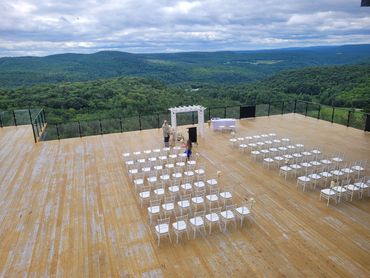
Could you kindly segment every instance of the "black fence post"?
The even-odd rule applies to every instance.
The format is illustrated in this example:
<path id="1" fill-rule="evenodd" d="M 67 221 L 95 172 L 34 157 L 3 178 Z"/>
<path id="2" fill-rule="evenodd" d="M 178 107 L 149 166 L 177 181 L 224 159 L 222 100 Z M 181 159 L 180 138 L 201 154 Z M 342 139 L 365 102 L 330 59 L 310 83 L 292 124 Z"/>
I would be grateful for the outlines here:
<path id="1" fill-rule="evenodd" d="M 41 114 L 43 126 L 47 125 L 46 124 L 44 112 L 44 109 L 42 109 L 42 113 Z"/>
<path id="2" fill-rule="evenodd" d="M 269 101 L 268 106 L 268 116 L 270 116 L 270 112 L 271 104 Z"/>
<path id="3" fill-rule="evenodd" d="M 317 118 L 319 121 L 320 117 L 321 109 L 321 105 L 319 105 Z"/>
<path id="4" fill-rule="evenodd" d="M 295 100 L 294 103 L 294 113 L 296 113 L 297 100 Z"/>
<path id="5" fill-rule="evenodd" d="M 46 119 L 45 110 L 43 108 L 43 119 L 46 124 Z"/>
<path id="6" fill-rule="evenodd" d="M 123 131 L 122 118 L 118 119 L 120 120 L 120 128 L 122 134 Z"/>
<path id="7" fill-rule="evenodd" d="M 332 110 L 331 124 L 332 123 L 334 122 L 334 120 L 335 108 L 333 105 Z"/>
<path id="8" fill-rule="evenodd" d="M 32 117 L 30 109 L 28 109 L 30 121 L 30 124 L 33 124 L 32 119 Z"/>
<path id="9" fill-rule="evenodd" d="M 78 121 L 79 134 L 80 138 L 82 137 L 81 126 L 80 125 L 80 121 Z"/>
<path id="10" fill-rule="evenodd" d="M 209 120 L 211 120 L 211 108 L 209 106 L 209 111 L 208 112 L 209 116 Z"/>
<path id="11" fill-rule="evenodd" d="M 157 115 L 157 128 L 159 129 L 160 128 L 160 124 L 159 113 Z"/>
<path id="12" fill-rule="evenodd" d="M 39 130 L 38 125 L 36 121 L 36 118 L 34 122 L 33 123 L 33 124 L 36 129 L 36 136 L 37 134 L 36 138 L 40 137 L 39 136 Z"/>
<path id="13" fill-rule="evenodd" d="M 196 124 L 195 123 L 195 115 L 193 111 L 192 113 L 192 125 Z"/>
<path id="14" fill-rule="evenodd" d="M 309 105 L 307 101 L 306 103 L 305 116 L 307 116 L 308 110 L 308 105 Z"/>
<path id="15" fill-rule="evenodd" d="M 226 107 L 224 107 L 224 118 L 226 118 Z"/>
<path id="16" fill-rule="evenodd" d="M 58 124 L 54 125 L 56 126 L 57 137 L 59 141 L 60 140 L 60 136 L 59 131 Z"/>
<path id="17" fill-rule="evenodd" d="M 15 112 L 14 110 L 12 111 L 13 115 L 14 125 L 17 126 L 17 122 Z"/>
<path id="18" fill-rule="evenodd" d="M 364 131 L 366 132 L 370 131 L 370 114 L 364 114 Z"/>
<path id="19" fill-rule="evenodd" d="M 350 110 L 348 110 L 347 124 L 346 126 L 349 127 L 350 120 L 351 114 L 352 111 Z"/>
<path id="20" fill-rule="evenodd" d="M 0 112 L 0 127 L 3 128 L 2 114 Z M 31 121 L 32 121 L 32 120 L 31 119 Z"/>
<path id="21" fill-rule="evenodd" d="M 36 118 L 36 122 L 38 126 L 40 132 L 38 133 L 40 133 L 39 135 L 39 137 L 42 131 L 42 126 L 40 121 L 39 114 Z"/>
<path id="22" fill-rule="evenodd" d="M 142 129 L 141 116 L 139 113 L 139 128 L 140 132 Z"/>
<path id="23" fill-rule="evenodd" d="M 100 133 L 102 136 L 103 134 L 103 132 L 101 119 L 99 119 Z"/>
<path id="24" fill-rule="evenodd" d="M 284 112 L 284 100 L 282 103 L 282 109 L 281 113 L 283 116 Z"/>

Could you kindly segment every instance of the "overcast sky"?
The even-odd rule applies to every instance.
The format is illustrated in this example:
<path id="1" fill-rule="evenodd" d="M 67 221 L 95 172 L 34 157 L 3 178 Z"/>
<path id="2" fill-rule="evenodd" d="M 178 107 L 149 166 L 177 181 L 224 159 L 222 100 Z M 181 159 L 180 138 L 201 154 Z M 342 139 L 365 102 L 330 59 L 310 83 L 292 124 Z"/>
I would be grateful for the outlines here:
<path id="1" fill-rule="evenodd" d="M 138 53 L 159 52 L 234 50 L 241 50 L 320 45 L 328 45 L 370 43 L 370 7 L 360 7 L 360 0 L 201 0 L 195 1 L 185 0 L 181 1 L 173 0 L 0 0 L 0 56 L 44 55 L 67 52 L 90 53 L 102 50 L 118 50 Z"/>

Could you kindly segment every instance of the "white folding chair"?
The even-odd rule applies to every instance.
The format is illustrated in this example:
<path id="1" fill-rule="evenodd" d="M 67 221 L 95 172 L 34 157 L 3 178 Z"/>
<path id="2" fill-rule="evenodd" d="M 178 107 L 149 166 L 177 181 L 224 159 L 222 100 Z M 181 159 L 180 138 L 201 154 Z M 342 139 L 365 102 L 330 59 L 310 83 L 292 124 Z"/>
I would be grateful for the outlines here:
<path id="1" fill-rule="evenodd" d="M 357 174 L 357 178 L 359 178 L 361 171 L 362 173 L 365 169 L 367 164 L 367 160 L 362 160 L 364 161 L 361 161 L 352 166 L 352 168 Z"/>
<path id="2" fill-rule="evenodd" d="M 145 202 L 149 202 L 151 195 L 150 186 L 145 186 L 141 187 L 139 194 L 139 198 L 141 206 L 142 207 Z"/>
<path id="3" fill-rule="evenodd" d="M 201 189 L 197 189 L 194 194 L 194 197 L 191 198 L 191 203 L 193 207 L 193 209 L 192 209 L 194 212 L 198 210 L 199 206 L 202 206 L 204 211 L 205 209 L 205 189 L 203 188 Z"/>
<path id="4" fill-rule="evenodd" d="M 255 202 L 254 198 L 249 198 L 249 200 L 248 201 L 244 201 L 240 206 L 235 209 L 236 214 L 240 219 L 240 224 L 242 227 L 243 223 L 243 219 L 252 214 L 252 208 Z"/>
<path id="5" fill-rule="evenodd" d="M 176 222 L 172 223 L 173 230 L 176 236 L 176 243 L 178 243 L 179 237 L 180 234 L 186 233 L 187 235 L 188 240 L 189 240 L 188 221 L 188 215 L 182 215 L 184 216 L 180 216 L 176 217 Z"/>
<path id="6" fill-rule="evenodd" d="M 229 222 L 233 222 L 236 228 L 236 219 L 234 211 L 235 211 L 236 207 L 236 205 L 234 204 L 232 205 L 226 206 L 226 208 L 225 210 L 220 212 L 221 220 L 224 224 L 224 231 L 226 232 L 227 227 L 227 223 Z"/>
<path id="7" fill-rule="evenodd" d="M 284 175 L 285 181 L 287 178 L 288 174 L 292 172 L 293 170 L 290 166 L 286 165 L 282 166 L 281 166 L 279 170 L 279 176 L 282 175 Z"/>
<path id="8" fill-rule="evenodd" d="M 233 194 L 233 186 L 225 186 L 224 188 L 219 194 L 220 199 L 223 200 L 223 205 L 226 206 L 228 202 L 232 202 Z"/>
<path id="9" fill-rule="evenodd" d="M 205 219 L 208 224 L 209 230 L 209 234 L 211 234 L 212 226 L 214 224 L 218 224 L 220 231 L 222 231 L 221 225 L 220 218 L 221 207 L 217 207 L 219 208 L 210 209 L 209 213 L 205 215 Z"/>
<path id="10" fill-rule="evenodd" d="M 332 188 L 335 192 L 336 190 L 337 196 L 337 202 L 340 202 L 343 194 L 346 198 L 347 201 L 347 190 L 345 186 L 350 184 L 350 180 L 343 180 L 340 186 L 338 181 L 333 188 L 332 186 Z"/>
<path id="11" fill-rule="evenodd" d="M 172 241 L 169 229 L 169 224 L 170 220 L 169 218 L 165 218 L 163 219 L 159 219 L 157 220 L 157 224 L 154 228 L 157 236 L 158 242 L 158 248 L 160 244 L 160 238 L 164 236 L 168 236 L 170 240 L 171 244 L 172 242 Z"/>
<path id="12" fill-rule="evenodd" d="M 193 230 L 194 235 L 194 239 L 196 236 L 196 232 L 202 230 L 203 230 L 206 235 L 206 233 L 204 221 L 204 216 L 205 212 L 203 211 L 199 211 L 201 212 L 196 212 L 194 213 L 194 217 L 189 219 L 189 221 Z"/>
<path id="13" fill-rule="evenodd" d="M 337 192 L 332 188 L 336 186 L 335 182 L 332 182 L 330 188 L 326 188 L 321 190 L 320 193 L 320 199 L 319 197 L 320 201 L 322 198 L 327 199 L 327 207 L 329 204 L 330 199 L 334 199 L 336 204 L 337 204 Z"/>
<path id="14" fill-rule="evenodd" d="M 188 215 L 191 211 L 191 202 L 190 204 L 191 195 L 189 194 L 185 195 L 181 195 L 180 197 L 180 201 L 177 202 L 179 213 L 181 215 L 185 214 L 184 213 L 184 212 L 188 212 Z"/>
<path id="15" fill-rule="evenodd" d="M 150 200 L 150 206 L 147 208 L 149 217 L 150 223 L 152 223 L 153 218 L 160 215 L 161 211 L 160 206 L 160 200 L 155 199 L 151 199 L 153 200 Z"/>
<path id="16" fill-rule="evenodd" d="M 369 198 L 370 194 L 370 176 L 366 176 L 368 177 L 363 177 L 361 181 L 354 184 L 360 189 L 360 197 L 361 199 L 363 198 L 363 194 L 367 189 L 368 195 Z"/>
<path id="17" fill-rule="evenodd" d="M 210 194 L 206 195 L 206 201 L 208 204 L 210 209 L 212 208 L 213 204 L 216 204 L 217 202 L 217 208 L 219 205 L 219 192 L 218 188 L 211 188 L 210 190 Z"/>
<path id="18" fill-rule="evenodd" d="M 359 180 L 355 180 L 355 182 L 350 184 L 345 185 L 344 188 L 346 189 L 347 193 L 350 197 L 350 201 L 354 200 L 353 199 L 354 194 L 357 193 L 359 199 L 360 197 L 360 193 L 361 195 L 360 188 L 355 184 L 359 182 Z"/>
<path id="19" fill-rule="evenodd" d="M 165 196 L 164 201 L 162 205 L 162 209 L 165 217 L 171 216 L 174 212 L 175 206 L 175 197 L 172 195 L 168 195 L 170 196 Z"/>
<path id="20" fill-rule="evenodd" d="M 298 177 L 297 180 L 297 187 L 302 186 L 302 188 L 303 192 L 304 192 L 306 188 L 311 182 L 311 180 L 308 175 L 309 175 L 307 171 L 306 170 L 306 175 Z"/>

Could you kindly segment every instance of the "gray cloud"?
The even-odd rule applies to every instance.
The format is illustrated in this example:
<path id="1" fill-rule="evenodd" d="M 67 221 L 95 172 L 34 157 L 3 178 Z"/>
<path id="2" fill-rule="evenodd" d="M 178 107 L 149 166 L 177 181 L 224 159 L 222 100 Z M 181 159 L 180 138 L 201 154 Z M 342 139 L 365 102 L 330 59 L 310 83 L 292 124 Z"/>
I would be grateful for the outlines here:
<path id="1" fill-rule="evenodd" d="M 0 4 L 0 56 L 39 55 L 67 52 L 89 53 L 106 49 L 110 49 L 134 52 L 163 52 L 201 50 L 236 50 L 334 44 L 363 43 L 370 43 L 370 8 L 360 8 L 360 0 L 281 1 L 275 0 L 199 0 L 195 1 L 185 0 L 82 0 L 78 1 L 62 0 L 3 0 Z"/>

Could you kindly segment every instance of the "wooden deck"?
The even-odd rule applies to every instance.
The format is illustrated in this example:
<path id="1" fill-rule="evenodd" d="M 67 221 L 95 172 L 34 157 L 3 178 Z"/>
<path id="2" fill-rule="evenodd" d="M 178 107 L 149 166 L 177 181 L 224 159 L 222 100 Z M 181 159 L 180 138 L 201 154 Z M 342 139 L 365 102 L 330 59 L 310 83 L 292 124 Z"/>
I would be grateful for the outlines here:
<path id="1" fill-rule="evenodd" d="M 237 202 L 246 196 L 255 198 L 256 202 L 253 215 L 242 228 L 235 229 L 231 226 L 225 234 L 217 230 L 210 236 L 188 240 L 182 240 L 180 244 L 170 244 L 165 238 L 158 249 L 155 236 L 150 229 L 145 209 L 140 208 L 134 191 L 130 185 L 121 156 L 124 151 L 142 150 L 161 146 L 161 130 L 152 130 L 34 143 L 31 128 L 27 126 L 0 128 L 0 277 L 129 277 L 133 276 L 154 277 L 228 277 L 280 277 L 370 277 L 370 198 L 327 206 L 325 201 L 319 201 L 319 190 L 304 192 L 296 189 L 295 180 L 279 177 L 277 170 L 265 169 L 262 164 L 253 162 L 249 156 L 231 148 L 228 141 L 231 135 L 212 132 L 207 127 L 205 138 L 199 140 L 199 146 L 194 149 L 200 153 L 200 160 L 206 164 L 207 176 L 215 178 L 217 170 L 222 170 L 221 185 L 230 184 L 236 186 Z M 252 120 L 239 121 L 237 125 L 238 135 L 257 134 L 275 131 L 280 137 L 287 137 L 309 146 L 317 146 L 325 153 L 344 152 L 347 160 L 370 159 L 370 134 L 357 130 L 297 115 L 288 114 L 283 116 L 263 117 Z"/>

